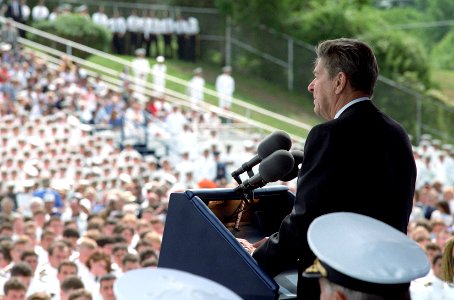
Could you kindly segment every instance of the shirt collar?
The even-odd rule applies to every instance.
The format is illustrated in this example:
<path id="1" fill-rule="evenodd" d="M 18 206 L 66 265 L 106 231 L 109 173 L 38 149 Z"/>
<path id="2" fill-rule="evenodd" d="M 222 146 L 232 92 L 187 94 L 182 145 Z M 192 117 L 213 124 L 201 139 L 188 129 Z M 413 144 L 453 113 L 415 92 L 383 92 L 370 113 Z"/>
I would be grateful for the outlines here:
<path id="1" fill-rule="evenodd" d="M 351 101 L 342 107 L 335 115 L 334 119 L 336 119 L 349 107 L 355 104 L 363 101 L 370 100 L 370 98 L 368 97 L 362 97 Z"/>

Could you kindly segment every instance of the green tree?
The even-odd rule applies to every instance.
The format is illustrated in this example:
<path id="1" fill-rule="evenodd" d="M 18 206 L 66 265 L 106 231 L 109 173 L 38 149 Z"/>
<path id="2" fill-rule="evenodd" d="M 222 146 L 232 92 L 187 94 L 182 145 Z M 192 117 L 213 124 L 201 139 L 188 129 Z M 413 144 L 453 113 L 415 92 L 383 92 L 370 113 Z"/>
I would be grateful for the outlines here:
<path id="1" fill-rule="evenodd" d="M 427 10 L 427 14 L 429 15 L 432 20 L 436 21 L 453 20 L 454 5 L 454 1 L 450 0 L 435 0 L 429 1 Z M 449 26 L 440 26 L 442 27 L 437 27 L 432 30 L 432 35 L 435 42 L 439 41 L 449 32 L 450 28 Z"/>
<path id="2" fill-rule="evenodd" d="M 430 49 L 434 43 L 433 40 L 432 32 L 434 28 L 421 27 L 417 28 L 407 28 L 397 29 L 392 26 L 405 26 L 406 24 L 425 23 L 428 19 L 427 15 L 420 11 L 412 7 L 396 7 L 390 9 L 377 11 L 381 19 L 385 20 L 389 25 L 382 27 L 385 30 L 400 30 L 420 40 Z M 389 26 L 394 29 L 386 29 L 387 26 Z"/>
<path id="3" fill-rule="evenodd" d="M 77 14 L 69 14 L 57 17 L 57 19 L 53 21 L 44 21 L 35 23 L 34 27 L 41 30 L 84 45 L 88 45 L 93 48 L 104 51 L 107 51 L 110 46 L 111 34 L 109 30 L 102 26 L 96 24 L 87 18 Z M 32 34 L 28 34 L 28 38 L 43 44 L 48 44 L 48 40 Z M 80 50 L 74 49 L 73 54 L 80 57 L 85 58 L 89 56 L 89 54 Z M 65 52 L 66 46 L 59 43 L 56 48 Z"/>
<path id="4" fill-rule="evenodd" d="M 380 17 L 375 10 L 365 7 L 360 10 L 352 8 L 344 3 L 333 3 L 330 1 L 325 1 L 328 3 L 313 3 L 313 10 L 308 11 L 299 14 L 288 20 L 288 26 L 296 37 L 310 43 L 315 44 L 323 40 L 344 37 L 356 37 L 364 33 L 369 31 L 378 26 L 383 27 L 385 23 Z"/>
<path id="5" fill-rule="evenodd" d="M 398 31 L 377 31 L 366 33 L 362 38 L 372 45 L 380 67 L 382 75 L 403 83 L 416 89 L 421 91 L 431 87 L 432 83 L 430 77 L 430 67 L 428 55 L 424 46 L 419 40 L 414 37 Z"/>
<path id="6" fill-rule="evenodd" d="M 216 6 L 223 14 L 231 16 L 234 21 L 238 23 L 245 23 L 249 25 L 259 25 L 257 24 L 265 25 L 274 29 L 280 30 L 284 30 L 283 21 L 287 19 L 292 10 L 299 9 L 302 7 L 298 0 L 269 0 L 265 1 L 257 0 L 216 0 Z"/>
<path id="7" fill-rule="evenodd" d="M 453 47 L 454 49 L 454 28 L 437 44 L 435 46 L 432 50 L 431 55 L 431 61 L 437 68 L 444 69 L 454 70 L 454 58 L 452 52 Z"/>

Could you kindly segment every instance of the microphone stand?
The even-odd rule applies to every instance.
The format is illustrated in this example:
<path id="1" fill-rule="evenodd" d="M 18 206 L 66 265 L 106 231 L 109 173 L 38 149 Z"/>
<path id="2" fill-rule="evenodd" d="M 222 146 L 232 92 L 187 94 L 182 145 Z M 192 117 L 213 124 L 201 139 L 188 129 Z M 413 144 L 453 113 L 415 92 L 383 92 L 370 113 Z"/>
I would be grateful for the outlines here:
<path id="1" fill-rule="evenodd" d="M 243 198 L 240 205 L 239 210 L 232 233 L 235 236 L 240 230 L 240 224 L 243 212 L 245 208 L 246 203 L 252 203 L 254 198 L 254 190 L 246 190 L 248 191 L 243 192 Z M 254 176 L 254 173 L 251 168 L 251 170 L 247 171 L 247 173 L 249 177 L 250 178 Z M 237 184 L 242 184 L 242 182 L 238 175 L 233 178 L 239 183 Z"/>

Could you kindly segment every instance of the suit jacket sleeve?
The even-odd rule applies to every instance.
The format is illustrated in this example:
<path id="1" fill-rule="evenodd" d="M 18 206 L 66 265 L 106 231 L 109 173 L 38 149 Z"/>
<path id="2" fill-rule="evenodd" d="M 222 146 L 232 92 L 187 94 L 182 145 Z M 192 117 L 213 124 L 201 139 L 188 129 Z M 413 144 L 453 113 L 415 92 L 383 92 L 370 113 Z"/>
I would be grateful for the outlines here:
<path id="1" fill-rule="evenodd" d="M 329 136 L 329 132 L 322 127 L 316 126 L 311 131 L 306 141 L 304 151 L 304 158 L 298 178 L 298 185 L 294 207 L 291 213 L 282 221 L 279 231 L 271 236 L 266 243 L 256 249 L 253 256 L 257 261 L 270 275 L 274 276 L 287 269 L 298 267 L 303 268 L 312 264 L 315 257 L 307 244 L 306 234 L 309 226 L 315 217 L 321 214 L 318 208 L 321 203 L 317 203 L 323 196 L 322 194 L 331 179 L 330 159 L 332 148 Z"/>

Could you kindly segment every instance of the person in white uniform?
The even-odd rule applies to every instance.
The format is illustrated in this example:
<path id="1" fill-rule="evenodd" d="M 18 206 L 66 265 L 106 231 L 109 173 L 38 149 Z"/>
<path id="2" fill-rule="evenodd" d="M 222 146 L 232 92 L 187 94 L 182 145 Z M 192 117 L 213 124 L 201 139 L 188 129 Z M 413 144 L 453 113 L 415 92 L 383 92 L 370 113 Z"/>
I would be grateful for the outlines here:
<path id="1" fill-rule="evenodd" d="M 450 299 L 454 299 L 454 286 L 442 280 L 442 255 L 440 254 L 434 257 L 432 261 L 432 271 L 426 276 L 422 278 L 412 281 L 410 288 L 411 296 L 412 300 L 427 300 Z"/>
<path id="2" fill-rule="evenodd" d="M 103 26 L 108 27 L 109 23 L 109 19 L 107 15 L 105 14 L 103 6 L 100 6 L 97 12 L 93 13 L 92 17 L 92 21 L 96 24 Z"/>
<path id="3" fill-rule="evenodd" d="M 30 20 L 31 10 L 29 6 L 27 5 L 26 0 L 21 0 L 20 3 L 21 3 L 21 7 L 22 17 L 24 21 L 24 24 L 28 24 L 29 20 Z"/>
<path id="4" fill-rule="evenodd" d="M 165 90 L 166 78 L 166 74 L 167 68 L 165 64 L 164 65 L 165 59 L 163 56 L 158 56 L 156 59 L 157 63 L 152 67 L 152 71 L 154 88 L 156 95 L 157 98 L 162 99 L 164 95 Z"/>
<path id="5" fill-rule="evenodd" d="M 302 277 L 319 279 L 321 293 L 319 299 L 410 299 L 410 282 L 426 275 L 431 268 L 427 256 L 417 243 L 408 238 L 405 234 L 382 222 L 367 216 L 349 212 L 338 212 L 323 215 L 315 219 L 309 227 L 307 234 L 308 242 L 311 249 L 317 257 L 312 265 L 304 271 Z"/>
<path id="6" fill-rule="evenodd" d="M 126 31 L 127 27 L 125 18 L 121 16 L 119 12 L 115 10 L 113 18 L 112 17 L 109 21 L 109 26 L 110 30 L 112 33 L 112 45 L 113 51 L 117 54 L 125 54 L 125 39 Z"/>
<path id="7" fill-rule="evenodd" d="M 203 72 L 202 68 L 196 68 L 193 72 L 194 74 L 193 78 L 189 81 L 188 86 L 188 94 L 190 98 L 191 102 L 194 106 L 199 106 L 204 100 L 204 91 L 205 81 L 203 77 Z"/>
<path id="8" fill-rule="evenodd" d="M 40 21 L 45 20 L 48 18 L 49 14 L 50 13 L 48 8 L 47 8 L 44 3 L 46 2 L 44 0 L 40 0 L 37 5 L 33 7 L 31 14 L 32 16 L 32 20 L 36 22 L 36 21 Z"/>
<path id="9" fill-rule="evenodd" d="M 142 48 L 140 48 L 135 51 L 136 57 L 132 62 L 131 65 L 134 77 L 135 91 L 139 94 L 144 95 L 145 87 L 150 69 L 149 61 L 145 56 L 146 51 Z"/>
<path id="10" fill-rule="evenodd" d="M 133 9 L 130 16 L 126 19 L 128 36 L 129 36 L 129 46 L 128 53 L 131 54 L 137 49 L 140 48 L 141 42 L 141 26 L 143 26 L 142 18 L 137 15 L 137 10 Z"/>
<path id="11" fill-rule="evenodd" d="M 232 101 L 232 96 L 234 92 L 235 88 L 235 82 L 231 74 L 232 69 L 230 66 L 226 66 L 222 69 L 223 73 L 217 77 L 215 87 L 216 85 L 216 90 L 218 94 L 219 100 L 219 106 L 224 109 L 230 110 Z"/>

